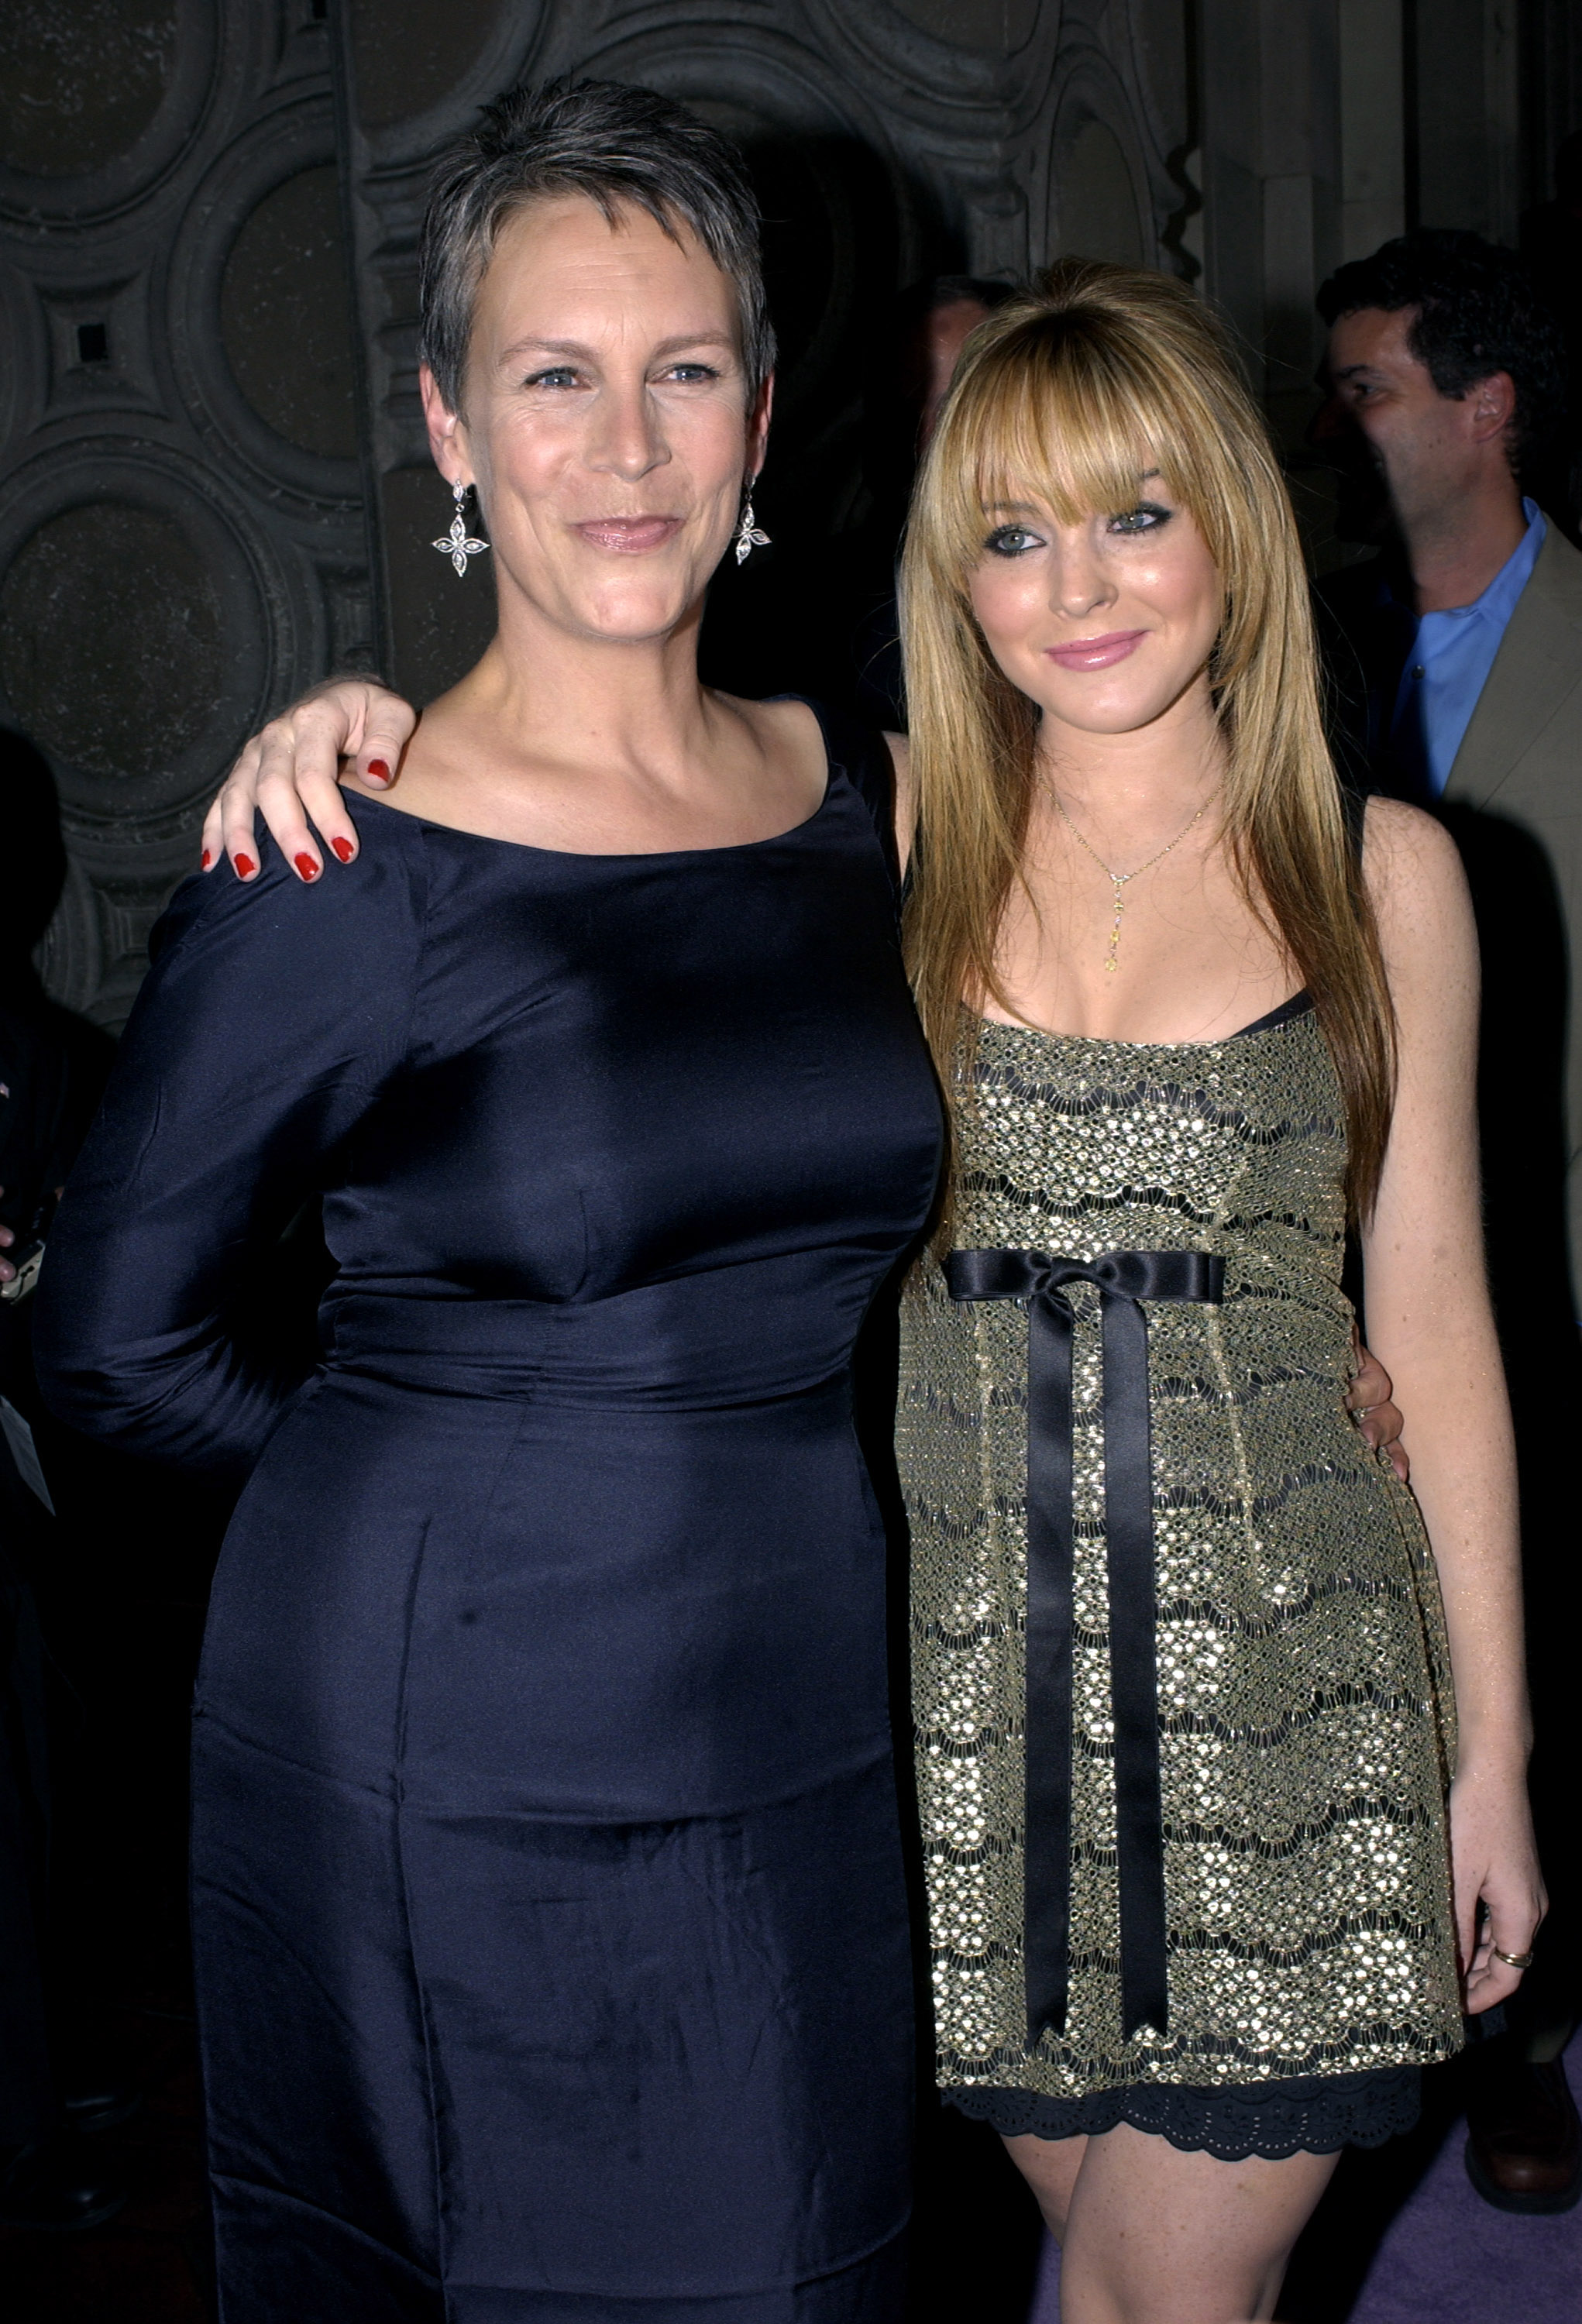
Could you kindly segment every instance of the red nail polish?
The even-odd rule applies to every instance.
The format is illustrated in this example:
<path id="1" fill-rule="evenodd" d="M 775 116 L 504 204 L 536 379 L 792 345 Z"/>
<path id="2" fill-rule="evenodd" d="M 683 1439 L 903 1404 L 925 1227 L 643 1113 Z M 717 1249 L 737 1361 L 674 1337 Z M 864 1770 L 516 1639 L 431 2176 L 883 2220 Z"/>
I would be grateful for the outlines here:
<path id="1" fill-rule="evenodd" d="M 332 850 L 342 863 L 349 862 L 353 854 L 353 846 L 351 842 L 344 837 L 336 837 L 330 843 Z"/>
<path id="2" fill-rule="evenodd" d="M 375 758 L 368 762 L 366 771 L 368 778 L 383 782 L 388 782 L 391 778 L 391 772 L 388 763 L 382 759 Z"/>
<path id="3" fill-rule="evenodd" d="M 206 848 L 202 851 L 201 861 L 201 869 L 206 872 L 211 865 L 213 860 L 211 851 Z"/>
<path id="4" fill-rule="evenodd" d="M 311 855 L 304 851 L 297 853 L 293 860 L 295 866 L 304 881 L 310 881 L 318 877 L 321 868 Z"/>
<path id="5" fill-rule="evenodd" d="M 247 879 L 253 876 L 258 868 L 254 862 L 245 853 L 237 853 L 234 859 L 235 868 L 238 876 L 244 879 Z"/>

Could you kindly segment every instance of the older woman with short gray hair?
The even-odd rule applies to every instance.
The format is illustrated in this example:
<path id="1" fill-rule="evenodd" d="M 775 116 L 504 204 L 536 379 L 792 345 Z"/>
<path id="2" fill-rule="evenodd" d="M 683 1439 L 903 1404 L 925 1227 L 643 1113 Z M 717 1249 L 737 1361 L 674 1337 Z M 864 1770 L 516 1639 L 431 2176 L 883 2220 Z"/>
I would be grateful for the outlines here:
<path id="1" fill-rule="evenodd" d="M 851 1350 L 869 1301 L 925 1223 L 939 1162 L 939 1102 L 899 959 L 887 753 L 799 700 L 749 704 L 699 687 L 694 650 L 706 583 L 723 555 L 749 552 L 772 383 L 752 198 L 727 147 L 650 92 L 587 84 L 511 94 L 442 166 L 423 241 L 424 396 L 431 448 L 455 506 L 436 543 L 470 588 L 492 567 L 499 624 L 479 665 L 423 715 L 393 792 L 359 781 L 273 846 L 229 829 L 231 864 L 178 893 L 52 1245 L 37 1341 L 51 1400 L 79 1428 L 244 1488 L 216 1581 L 197 1704 L 193 1845 L 195 1947 L 225 2324 L 882 2324 L 899 2314 L 911 2062 L 910 1953 L 886 1696 L 884 1537 L 852 1425 Z M 238 1293 L 289 1216 L 320 1194 L 334 1261 L 318 1366 L 285 1375 L 245 1337 Z"/>

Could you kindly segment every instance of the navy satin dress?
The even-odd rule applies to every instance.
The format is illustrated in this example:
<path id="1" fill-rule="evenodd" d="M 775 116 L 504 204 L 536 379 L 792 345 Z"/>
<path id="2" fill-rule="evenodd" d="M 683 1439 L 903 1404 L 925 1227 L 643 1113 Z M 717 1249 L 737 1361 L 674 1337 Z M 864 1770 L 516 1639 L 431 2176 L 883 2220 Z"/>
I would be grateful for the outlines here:
<path id="1" fill-rule="evenodd" d="M 196 1706 L 193 1868 L 197 1963 L 225 2324 L 878 2324 L 898 2313 L 912 2063 L 908 1931 L 886 1695 L 884 1538 L 852 1425 L 852 1345 L 874 1293 L 925 1222 L 940 1157 L 938 1099 L 899 961 L 883 747 L 828 727 L 828 792 L 810 822 L 768 843 L 655 856 L 585 857 L 486 840 L 355 798 L 361 856 L 304 889 L 271 850 L 249 889 L 222 872 L 179 891 L 48 1255 L 39 1344 L 51 1403 L 71 1423 L 147 1456 L 247 1480 L 217 1570 Z M 271 1376 L 229 1320 L 244 1274 L 315 1188 L 338 1271 L 322 1305 L 323 1365 L 306 1379 Z"/>

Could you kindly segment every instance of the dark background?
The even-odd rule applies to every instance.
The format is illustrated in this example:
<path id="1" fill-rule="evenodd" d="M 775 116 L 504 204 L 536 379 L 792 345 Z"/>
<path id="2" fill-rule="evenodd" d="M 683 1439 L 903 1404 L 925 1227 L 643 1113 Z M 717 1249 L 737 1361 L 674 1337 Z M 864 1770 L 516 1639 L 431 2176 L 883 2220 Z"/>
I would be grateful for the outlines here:
<path id="1" fill-rule="evenodd" d="M 486 563 L 459 582 L 430 546 L 451 511 L 425 452 L 416 389 L 414 241 L 430 159 L 484 99 L 514 78 L 576 69 L 664 88 L 743 143 L 764 208 L 771 299 L 783 349 L 773 440 L 756 508 L 774 545 L 717 581 L 705 640 L 707 675 L 739 691 L 850 691 L 849 624 L 884 580 L 906 449 L 893 395 L 891 303 L 902 287 L 945 270 L 1012 280 L 1062 251 L 1164 265 L 1199 285 L 1230 317 L 1285 450 L 1316 571 L 1360 553 L 1336 532 L 1333 479 L 1304 445 L 1320 340 L 1312 293 L 1332 267 L 1415 222 L 1532 239 L 1560 138 L 1582 126 L 1582 11 L 1568 0 L 8 0 L 0 11 L 0 725 L 30 735 L 58 794 L 66 854 L 17 842 L 17 802 L 2 782 L 11 898 L 54 904 L 36 960 L 53 1000 L 111 1032 L 125 1019 L 163 899 L 193 863 L 201 810 L 235 749 L 268 713 L 331 670 L 378 669 L 421 701 L 457 678 L 486 641 L 493 603 Z M 0 2235 L 0 2292 L 25 2324 L 197 2324 L 208 2297 L 190 2017 L 181 1957 L 182 1726 L 207 1566 L 224 1512 L 123 1474 L 97 1494 L 83 1476 L 75 1626 L 115 1780 L 88 1787 L 115 1833 L 108 1984 L 95 1995 L 150 2097 L 127 2140 L 134 2197 L 116 2225 L 60 2248 Z M 1012 2320 L 1025 2311 L 1037 2222 L 988 2132 L 958 2123 L 924 2147 L 920 2316 Z M 1288 2312 L 1339 2318 L 1360 2248 L 1317 2236 Z M 1363 2192 L 1382 2219 L 1417 2164 L 1403 2152 Z"/>

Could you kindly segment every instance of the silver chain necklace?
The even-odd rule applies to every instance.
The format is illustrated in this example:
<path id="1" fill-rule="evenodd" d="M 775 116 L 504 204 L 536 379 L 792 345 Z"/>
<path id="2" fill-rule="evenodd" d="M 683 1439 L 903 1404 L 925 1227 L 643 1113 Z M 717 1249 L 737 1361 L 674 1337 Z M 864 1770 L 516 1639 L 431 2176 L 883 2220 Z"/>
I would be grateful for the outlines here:
<path id="1" fill-rule="evenodd" d="M 1126 885 L 1160 862 L 1180 844 L 1199 823 L 1210 802 L 1207 799 L 1176 835 L 1142 865 L 1128 872 L 1117 872 L 1106 864 L 1075 824 L 1051 785 L 1045 785 L 1051 800 L 1072 835 L 1112 883 L 1114 913 L 1105 967 L 1107 973 L 1115 973 Z"/>

